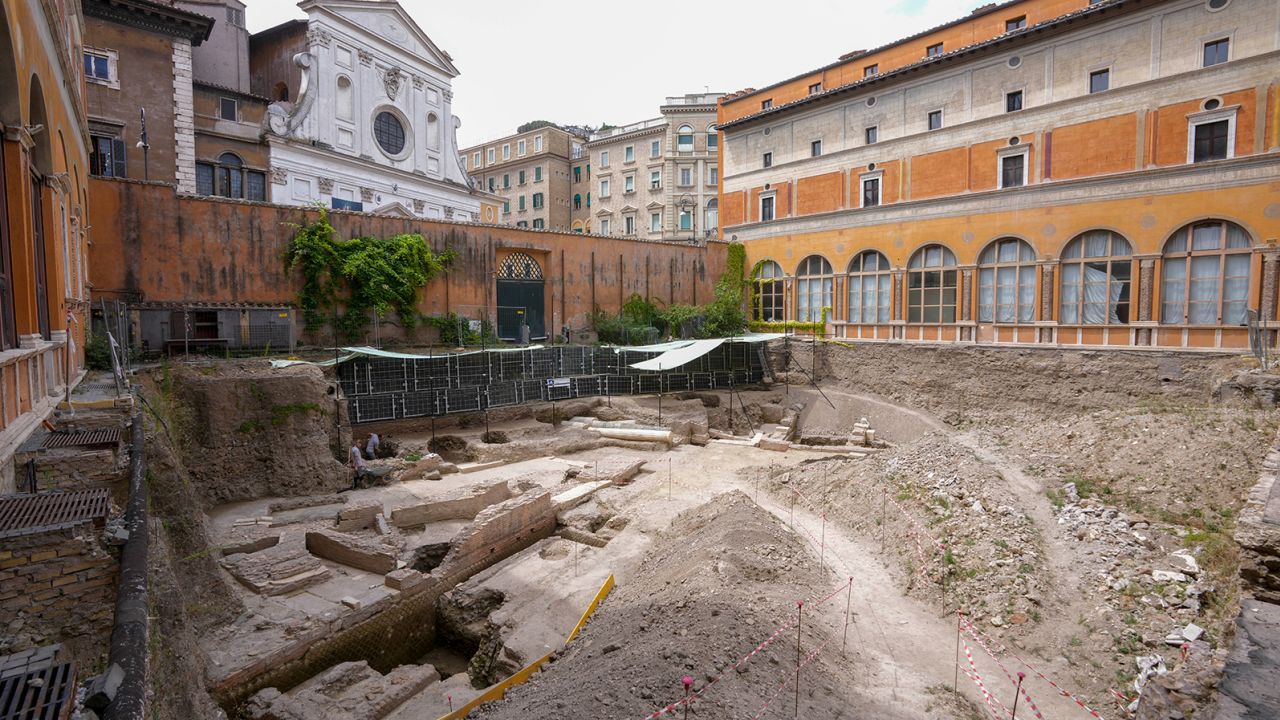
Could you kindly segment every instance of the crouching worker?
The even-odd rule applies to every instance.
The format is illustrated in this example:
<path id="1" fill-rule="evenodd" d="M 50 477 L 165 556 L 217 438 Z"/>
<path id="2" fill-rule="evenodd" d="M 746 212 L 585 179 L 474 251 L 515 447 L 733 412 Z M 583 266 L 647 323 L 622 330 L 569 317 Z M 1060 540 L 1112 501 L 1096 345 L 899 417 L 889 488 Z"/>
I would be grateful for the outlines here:
<path id="1" fill-rule="evenodd" d="M 365 458 L 371 460 L 376 458 L 381 441 L 377 433 L 371 433 L 365 444 Z"/>

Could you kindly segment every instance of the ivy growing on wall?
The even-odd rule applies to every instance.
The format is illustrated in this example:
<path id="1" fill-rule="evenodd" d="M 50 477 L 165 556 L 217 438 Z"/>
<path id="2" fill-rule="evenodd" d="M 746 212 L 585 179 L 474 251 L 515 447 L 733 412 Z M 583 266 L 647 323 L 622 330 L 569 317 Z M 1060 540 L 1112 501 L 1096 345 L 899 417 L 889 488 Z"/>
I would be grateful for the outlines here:
<path id="1" fill-rule="evenodd" d="M 415 328 L 419 318 L 417 307 L 419 291 L 434 278 L 448 271 L 456 256 L 452 249 L 436 254 L 419 234 L 404 234 L 386 238 L 360 237 L 345 240 L 337 239 L 325 209 L 320 208 L 318 220 L 306 225 L 295 225 L 296 233 L 285 254 L 286 270 L 300 269 L 304 278 L 297 297 L 307 331 L 317 331 L 337 314 L 336 307 L 341 304 L 346 310 L 338 319 L 338 328 L 347 340 L 354 339 L 371 320 L 371 311 L 381 316 L 394 311 L 405 329 Z"/>
<path id="2" fill-rule="evenodd" d="M 642 344 L 656 342 L 661 336 L 713 338 L 739 335 L 747 328 L 747 320 L 743 308 L 746 283 L 744 276 L 745 266 L 745 250 L 741 243 L 731 243 L 728 247 L 725 271 L 717 282 L 713 302 L 703 305 L 673 304 L 662 309 L 636 293 L 629 297 L 617 315 L 610 315 L 597 310 L 593 314 L 593 325 L 601 342 L 620 344 Z"/>

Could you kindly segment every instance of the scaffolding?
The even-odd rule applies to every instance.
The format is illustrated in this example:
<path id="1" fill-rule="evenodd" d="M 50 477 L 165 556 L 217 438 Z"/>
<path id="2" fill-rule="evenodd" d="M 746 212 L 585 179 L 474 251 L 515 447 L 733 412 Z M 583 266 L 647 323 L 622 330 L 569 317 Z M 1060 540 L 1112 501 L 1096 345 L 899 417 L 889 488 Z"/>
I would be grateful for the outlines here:
<path id="1" fill-rule="evenodd" d="M 358 356 L 339 363 L 337 370 L 342 391 L 348 399 L 350 421 L 355 424 L 473 412 L 530 403 L 586 398 L 733 388 L 760 382 L 766 374 L 760 343 L 730 340 L 680 367 L 659 371 L 637 370 L 630 365 L 662 355 L 662 349 L 579 346 L 559 346 L 463 353 L 413 358 Z"/>

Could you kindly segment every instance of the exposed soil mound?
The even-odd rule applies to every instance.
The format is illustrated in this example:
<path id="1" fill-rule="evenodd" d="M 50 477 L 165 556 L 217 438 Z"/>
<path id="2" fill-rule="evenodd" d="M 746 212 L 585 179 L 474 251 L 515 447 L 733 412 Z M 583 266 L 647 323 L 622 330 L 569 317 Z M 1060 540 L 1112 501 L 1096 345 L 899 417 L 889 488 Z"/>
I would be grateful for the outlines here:
<path id="1" fill-rule="evenodd" d="M 171 407 L 173 429 L 181 457 L 206 506 L 261 497 L 316 494 L 336 491 L 347 484 L 348 470 L 335 457 L 334 450 L 339 447 L 330 385 L 318 368 L 306 365 L 274 370 L 266 362 L 252 361 L 199 367 L 176 367 L 163 382 L 165 400 Z"/>
<path id="2" fill-rule="evenodd" d="M 796 658 L 795 631 L 793 627 L 736 671 L 734 665 L 779 628 L 794 623 L 796 600 L 826 596 L 831 590 L 813 558 L 797 538 L 740 492 L 729 492 L 677 517 L 655 544 L 634 577 L 614 591 L 584 631 L 548 669 L 508 694 L 506 701 L 480 709 L 479 718 L 638 718 L 681 698 L 681 676 L 692 676 L 696 693 L 718 678 L 693 705 L 691 714 L 701 718 L 750 718 L 772 698 L 771 709 L 793 712 L 794 685 L 779 693 L 782 682 L 793 682 Z M 802 645 L 805 654 L 828 644 L 803 670 L 801 716 L 817 718 L 864 717 L 894 717 L 893 712 L 876 710 L 874 701 L 856 697 L 856 684 L 848 681 L 848 667 L 838 670 L 840 630 L 829 625 L 822 605 L 805 618 Z"/>

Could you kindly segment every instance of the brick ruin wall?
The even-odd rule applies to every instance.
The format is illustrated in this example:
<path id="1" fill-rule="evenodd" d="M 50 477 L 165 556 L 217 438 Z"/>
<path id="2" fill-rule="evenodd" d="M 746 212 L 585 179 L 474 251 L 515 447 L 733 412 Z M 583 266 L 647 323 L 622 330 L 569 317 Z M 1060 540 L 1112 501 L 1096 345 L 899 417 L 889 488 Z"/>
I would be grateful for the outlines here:
<path id="1" fill-rule="evenodd" d="M 293 643 L 226 677 L 212 692 L 216 701 L 225 708 L 235 707 L 263 688 L 274 687 L 286 691 L 320 672 L 342 662 L 365 660 L 374 668 L 384 673 L 399 665 L 416 662 L 436 638 L 436 606 L 441 595 L 477 573 L 551 535 L 557 522 L 550 494 L 545 491 L 516 497 L 485 509 L 458 536 L 441 566 L 429 574 L 418 574 L 417 582 L 405 584 L 399 593 L 315 627 Z"/>
<path id="2" fill-rule="evenodd" d="M 0 539 L 0 617 L 6 618 L 0 643 L 0 654 L 15 652 L 53 642 L 63 642 L 85 668 L 96 667 L 108 644 L 119 572 L 118 557 L 103 545 L 100 531 L 91 521 L 68 527 Z"/>

